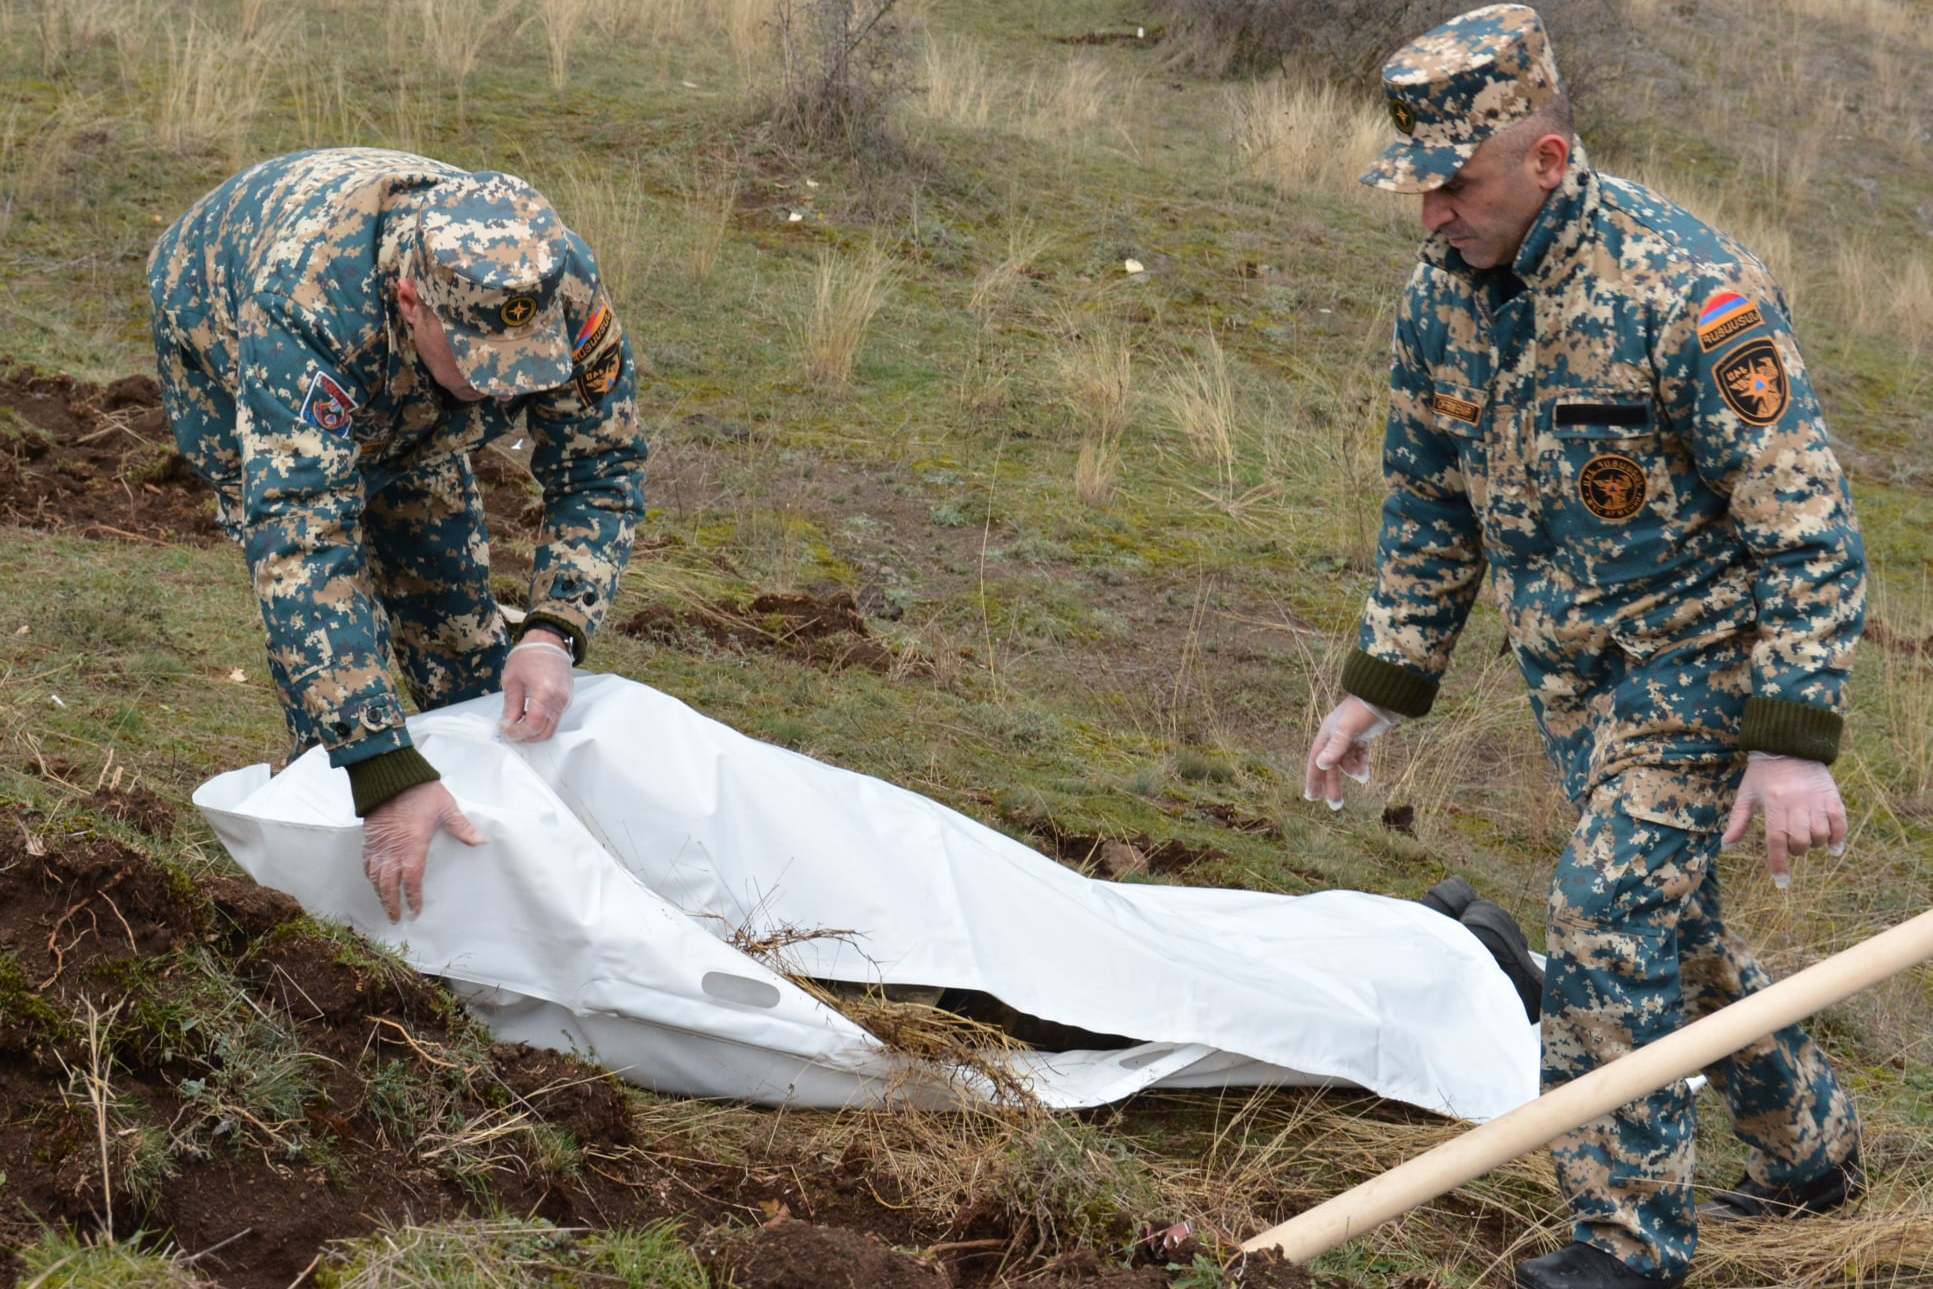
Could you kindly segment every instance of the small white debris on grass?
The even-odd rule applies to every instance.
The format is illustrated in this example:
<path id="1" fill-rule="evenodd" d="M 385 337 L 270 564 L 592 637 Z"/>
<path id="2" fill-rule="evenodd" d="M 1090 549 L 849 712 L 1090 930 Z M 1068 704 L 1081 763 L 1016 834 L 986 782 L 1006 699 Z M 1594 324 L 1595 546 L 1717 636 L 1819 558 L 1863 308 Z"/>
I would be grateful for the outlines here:
<path id="1" fill-rule="evenodd" d="M 790 210 L 787 215 L 787 222 L 801 222 L 805 217 L 804 212 L 797 210 Z"/>
<path id="2" fill-rule="evenodd" d="M 698 84 L 689 80 L 681 80 L 680 84 L 685 88 L 695 90 L 700 88 Z"/>
<path id="3" fill-rule="evenodd" d="M 1146 35 L 1145 27 L 1137 26 L 1136 33 L 1136 39 L 1145 39 Z"/>
<path id="4" fill-rule="evenodd" d="M 29 635 L 31 630 L 31 625 L 23 624 L 13 633 L 17 637 L 24 637 Z"/>
<path id="5" fill-rule="evenodd" d="M 60 709 L 65 709 L 67 705 L 57 694 L 50 694 L 49 699 L 52 705 Z"/>
<path id="6" fill-rule="evenodd" d="M 232 683 L 239 684 L 243 684 L 247 682 L 247 676 L 244 668 L 237 667 L 230 670 L 227 674 L 227 679 Z"/>
<path id="7" fill-rule="evenodd" d="M 1132 258 L 1128 258 L 1124 260 L 1124 271 L 1130 274 L 1141 273 L 1145 271 L 1145 267 L 1139 260 Z"/>
<path id="8" fill-rule="evenodd" d="M 816 188 L 820 186 L 818 181 L 807 177 L 804 181 L 808 188 Z"/>

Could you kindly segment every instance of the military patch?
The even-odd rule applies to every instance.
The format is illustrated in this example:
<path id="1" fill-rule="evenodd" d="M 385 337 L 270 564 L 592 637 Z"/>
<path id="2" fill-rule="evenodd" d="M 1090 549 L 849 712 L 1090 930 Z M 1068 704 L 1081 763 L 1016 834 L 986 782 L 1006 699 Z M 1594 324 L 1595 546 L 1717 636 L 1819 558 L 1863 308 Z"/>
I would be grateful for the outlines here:
<path id="1" fill-rule="evenodd" d="M 499 309 L 499 317 L 505 327 L 513 329 L 524 327 L 534 320 L 538 312 L 538 303 L 534 296 L 526 295 L 517 295 L 506 300 Z"/>
<path id="2" fill-rule="evenodd" d="M 1408 103 L 1399 98 L 1392 97 L 1389 101 L 1391 116 L 1398 130 L 1406 136 L 1412 134 L 1416 123 L 1415 111 Z"/>
<path id="3" fill-rule="evenodd" d="M 1433 410 L 1438 414 L 1473 425 L 1478 424 L 1482 409 L 1480 404 L 1442 392 L 1436 392 L 1432 401 Z"/>
<path id="4" fill-rule="evenodd" d="M 314 373 L 299 415 L 302 420 L 329 433 L 340 433 L 348 428 L 352 413 L 359 407 L 356 401 L 329 373 L 319 370 Z"/>
<path id="5" fill-rule="evenodd" d="M 1726 404 L 1745 421 L 1756 426 L 1770 425 L 1779 420 L 1789 404 L 1789 382 L 1777 347 L 1769 337 L 1751 340 L 1739 345 L 1716 361 L 1714 379 Z"/>
<path id="6" fill-rule="evenodd" d="M 572 359 L 580 363 L 591 353 L 603 345 L 609 336 L 614 323 L 612 311 L 607 307 L 600 305 L 586 321 L 573 342 Z"/>
<path id="7" fill-rule="evenodd" d="M 621 343 L 613 343 L 602 353 L 580 365 L 574 380 L 575 387 L 583 402 L 590 405 L 598 404 L 617 384 L 622 372 L 623 348 Z"/>
<path id="8" fill-rule="evenodd" d="M 1631 458 L 1617 454 L 1606 454 L 1595 457 L 1585 465 L 1578 478 L 1579 495 L 1587 509 L 1601 520 L 1619 521 L 1630 518 L 1642 508 L 1647 494 L 1647 478 L 1644 469 Z"/>
<path id="9" fill-rule="evenodd" d="M 1763 315 L 1750 300 L 1734 292 L 1721 292 L 1708 300 L 1701 312 L 1698 323 L 1698 336 L 1703 351 L 1710 352 L 1729 339 L 1741 333 L 1763 325 Z"/>

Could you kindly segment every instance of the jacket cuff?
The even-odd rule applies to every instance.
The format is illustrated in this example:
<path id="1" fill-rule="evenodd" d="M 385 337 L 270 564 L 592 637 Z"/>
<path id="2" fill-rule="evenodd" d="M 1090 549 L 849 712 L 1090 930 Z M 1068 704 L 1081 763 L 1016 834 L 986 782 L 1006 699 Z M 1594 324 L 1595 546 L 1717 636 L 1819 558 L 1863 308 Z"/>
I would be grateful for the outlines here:
<path id="1" fill-rule="evenodd" d="M 588 636 L 582 627 L 565 619 L 541 612 L 534 612 L 527 615 L 524 620 L 515 626 L 512 635 L 513 643 L 520 642 L 530 629 L 540 626 L 556 631 L 567 639 L 572 652 L 574 664 L 581 666 L 588 652 Z"/>
<path id="2" fill-rule="evenodd" d="M 1788 700 L 1754 696 L 1747 699 L 1739 737 L 1740 750 L 1794 756 L 1830 765 L 1837 757 L 1843 729 L 1843 716 L 1828 709 Z"/>
<path id="3" fill-rule="evenodd" d="M 1437 682 L 1400 666 L 1378 659 L 1359 649 L 1350 653 L 1343 670 L 1342 689 L 1371 704 L 1410 718 L 1422 717 L 1430 711 L 1439 687 Z"/>
<path id="4" fill-rule="evenodd" d="M 413 747 L 404 747 L 347 766 L 356 816 L 365 817 L 376 808 L 409 788 L 440 779 L 440 773 Z"/>

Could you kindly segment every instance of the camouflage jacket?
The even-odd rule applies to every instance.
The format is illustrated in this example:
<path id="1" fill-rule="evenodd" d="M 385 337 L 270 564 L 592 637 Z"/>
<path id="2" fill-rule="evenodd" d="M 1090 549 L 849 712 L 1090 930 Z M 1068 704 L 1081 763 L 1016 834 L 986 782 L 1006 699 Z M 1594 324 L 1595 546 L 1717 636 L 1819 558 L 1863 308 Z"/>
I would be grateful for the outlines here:
<path id="1" fill-rule="evenodd" d="M 254 166 L 208 194 L 162 236 L 149 260 L 163 332 L 235 397 L 233 478 L 215 480 L 227 523 L 240 532 L 269 634 L 269 647 L 285 668 L 304 708 L 326 732 L 332 763 L 344 766 L 409 745 L 401 705 L 379 650 L 374 607 L 361 587 L 361 518 L 367 497 L 404 472 L 520 431 L 533 438 L 532 467 L 544 493 L 544 516 L 532 572 L 529 610 L 571 633 L 578 653 L 612 601 L 643 507 L 642 472 L 646 449 L 638 424 L 633 357 L 584 241 L 569 233 L 570 261 L 559 289 L 576 348 L 573 382 L 523 397 L 463 404 L 440 389 L 418 357 L 395 302 L 399 272 L 409 260 L 419 210 L 432 187 L 464 173 L 429 159 L 370 148 L 296 153 Z"/>
<path id="2" fill-rule="evenodd" d="M 1407 715 L 1425 714 L 1488 567 L 1542 729 L 1573 797 L 1631 766 L 1729 765 L 1743 746 L 1831 761 L 1837 750 L 1852 650 L 1863 624 L 1864 556 L 1851 502 L 1792 332 L 1785 295 L 1756 258 L 1645 187 L 1593 172 L 1580 147 L 1508 270 L 1473 271 L 1448 244 L 1431 238 L 1402 301 L 1395 334 L 1378 579 L 1343 679 L 1347 691 Z"/>

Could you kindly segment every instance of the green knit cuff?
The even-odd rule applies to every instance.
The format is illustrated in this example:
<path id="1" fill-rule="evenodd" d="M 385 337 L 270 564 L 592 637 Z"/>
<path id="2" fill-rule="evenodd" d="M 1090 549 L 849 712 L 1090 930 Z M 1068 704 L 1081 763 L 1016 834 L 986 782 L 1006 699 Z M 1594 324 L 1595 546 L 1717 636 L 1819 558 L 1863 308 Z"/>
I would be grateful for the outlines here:
<path id="1" fill-rule="evenodd" d="M 1438 683 L 1405 668 L 1376 658 L 1360 650 L 1355 650 L 1348 657 L 1342 675 L 1342 689 L 1371 704 L 1410 718 L 1422 717 L 1430 711 L 1438 690 Z"/>
<path id="2" fill-rule="evenodd" d="M 553 630 L 566 637 L 573 654 L 573 662 L 581 667 L 588 651 L 588 637 L 581 627 L 563 619 L 539 612 L 530 614 L 514 628 L 512 636 L 513 643 L 520 642 L 528 631 L 538 626 Z"/>
<path id="3" fill-rule="evenodd" d="M 405 747 L 347 765 L 357 817 L 365 817 L 377 807 L 409 788 L 440 779 L 439 772 L 413 747 Z"/>
<path id="4" fill-rule="evenodd" d="M 1843 717 L 1827 709 L 1793 701 L 1755 696 L 1747 699 L 1738 744 L 1742 750 L 1794 756 L 1830 765 L 1837 758 L 1843 727 Z"/>

